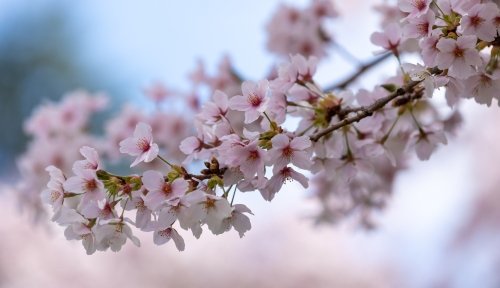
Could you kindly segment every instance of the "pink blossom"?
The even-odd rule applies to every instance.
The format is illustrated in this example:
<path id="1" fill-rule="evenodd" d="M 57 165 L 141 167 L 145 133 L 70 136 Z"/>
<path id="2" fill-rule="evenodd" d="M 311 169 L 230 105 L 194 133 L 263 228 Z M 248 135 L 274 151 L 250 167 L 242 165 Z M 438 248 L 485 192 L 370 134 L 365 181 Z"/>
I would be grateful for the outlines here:
<path id="1" fill-rule="evenodd" d="M 122 246 L 126 243 L 127 239 L 129 239 L 138 247 L 140 246 L 140 242 L 138 238 L 133 235 L 131 228 L 127 224 L 117 220 L 116 222 L 112 222 L 108 224 L 96 227 L 94 232 L 96 239 L 96 246 L 97 250 L 101 251 L 105 251 L 109 248 L 114 252 L 120 251 Z"/>
<path id="2" fill-rule="evenodd" d="M 219 234 L 224 232 L 223 220 L 231 216 L 232 209 L 228 201 L 224 198 L 208 194 L 199 191 L 190 193 L 193 198 L 191 206 L 189 208 L 189 219 L 185 219 L 186 225 L 192 228 L 194 226 L 201 221 L 207 224 L 208 228 L 215 234 Z"/>
<path id="3" fill-rule="evenodd" d="M 437 45 L 440 39 L 440 34 L 442 33 L 438 30 L 433 30 L 435 31 L 432 31 L 430 36 L 426 37 L 423 38 L 419 45 L 422 50 L 422 58 L 426 66 L 431 67 L 433 67 L 437 65 L 436 58 L 440 51 L 437 47 Z"/>
<path id="4" fill-rule="evenodd" d="M 484 104 L 490 106 L 493 98 L 500 100 L 499 92 L 500 90 L 500 71 L 496 70 L 493 74 L 489 74 L 485 72 L 473 76 L 465 80 L 465 88 L 466 92 L 465 94 L 467 98 L 474 98 L 475 101 L 480 104 Z M 498 103 L 500 107 L 500 102 L 498 102 Z"/>
<path id="5" fill-rule="evenodd" d="M 265 200 L 270 201 L 274 198 L 275 194 L 281 190 L 283 184 L 287 181 L 295 180 L 299 182 L 304 188 L 308 188 L 308 179 L 303 174 L 296 172 L 293 168 L 289 167 L 285 167 L 280 170 L 275 172 L 271 179 L 267 183 L 266 187 L 264 189 L 260 189 L 261 194 Z"/>
<path id="6" fill-rule="evenodd" d="M 99 156 L 97 152 L 94 148 L 87 146 L 85 146 L 80 149 L 80 153 L 83 157 L 84 155 L 85 160 L 81 160 L 74 163 L 73 170 L 74 171 L 80 171 L 86 169 L 94 170 L 95 171 L 101 169 L 102 167 Z M 74 173 L 77 174 L 77 172 Z"/>
<path id="7" fill-rule="evenodd" d="M 203 107 L 199 115 L 201 119 L 206 121 L 207 124 L 214 124 L 219 122 L 225 119 L 226 114 L 228 110 L 228 96 L 223 92 L 219 90 L 216 90 L 213 95 L 213 102 L 211 101 L 207 102 Z"/>
<path id="8" fill-rule="evenodd" d="M 157 171 L 151 170 L 144 172 L 142 179 L 144 186 L 148 191 L 148 192 L 144 198 L 144 202 L 146 206 L 150 209 L 154 211 L 156 210 L 166 201 L 181 197 L 187 192 L 189 185 L 186 180 L 179 178 L 176 179 L 172 182 L 166 182 L 165 178 L 161 173 Z"/>
<path id="9" fill-rule="evenodd" d="M 163 101 L 173 94 L 173 92 L 168 90 L 167 89 L 162 83 L 157 82 L 151 85 L 145 89 L 144 90 L 145 95 L 152 100 L 158 103 Z"/>
<path id="10" fill-rule="evenodd" d="M 391 51 L 398 56 L 398 48 L 401 42 L 401 36 L 402 32 L 398 24 L 392 23 L 385 27 L 383 32 L 375 32 L 371 35 L 370 39 L 373 44 L 381 47 L 387 50 Z"/>
<path id="11" fill-rule="evenodd" d="M 50 175 L 50 179 L 47 185 L 47 189 L 43 191 L 41 195 L 43 203 L 51 205 L 54 213 L 52 220 L 59 218 L 60 210 L 64 200 L 64 195 L 65 191 L 64 190 L 63 185 L 66 179 L 61 170 L 53 166 L 50 166 L 45 169 Z"/>
<path id="12" fill-rule="evenodd" d="M 103 183 L 98 180 L 94 171 L 90 170 L 82 170 L 75 176 L 71 177 L 65 181 L 63 186 L 66 191 L 74 193 L 83 193 L 81 201 L 82 205 L 84 205 L 90 201 L 98 201 L 105 198 L 105 196 Z"/>
<path id="13" fill-rule="evenodd" d="M 497 4 L 491 3 L 487 3 L 483 4 L 477 4 L 468 10 L 466 15 L 461 18 L 460 26 L 460 30 L 463 35 L 474 35 L 478 38 L 485 41 L 493 41 L 497 34 L 497 30 L 495 24 L 493 20 L 498 14 L 499 10 Z"/>
<path id="14" fill-rule="evenodd" d="M 268 92 L 269 84 L 267 80 L 262 80 L 261 82 L 255 83 L 247 81 L 243 82 L 242 89 L 243 95 L 239 95 L 232 97 L 229 101 L 229 107 L 234 110 L 241 111 L 245 112 L 245 123 L 249 123 L 253 122 L 259 118 L 266 109 L 269 101 Z"/>
<path id="15" fill-rule="evenodd" d="M 180 149 L 184 154 L 189 155 L 196 152 L 200 152 L 203 148 L 203 141 L 199 138 L 194 136 L 190 136 L 183 140 L 180 145 Z"/>
<path id="16" fill-rule="evenodd" d="M 172 239 L 174 241 L 176 248 L 180 251 L 184 251 L 185 247 L 185 244 L 183 239 L 179 234 L 174 228 L 166 228 L 166 229 L 155 231 L 153 238 L 153 242 L 157 245 L 162 245 L 166 243 Z"/>
<path id="17" fill-rule="evenodd" d="M 67 240 L 81 240 L 84 247 L 88 256 L 92 254 L 96 251 L 95 237 L 92 231 L 86 224 L 82 223 L 76 223 L 69 226 L 65 229 L 64 234 Z"/>
<path id="18" fill-rule="evenodd" d="M 435 14 L 431 9 L 427 13 L 422 15 L 418 17 L 408 19 L 408 23 L 404 26 L 403 31 L 404 36 L 408 38 L 419 38 L 427 36 L 431 34 L 435 20 Z"/>
<path id="19" fill-rule="evenodd" d="M 405 70 L 413 81 L 421 81 L 421 82 L 425 89 L 424 91 L 426 97 L 432 97 L 435 89 L 443 86 L 448 83 L 448 78 L 441 76 L 434 76 L 428 71 L 426 67 L 419 64 L 415 65 L 406 63 L 403 66 Z"/>
<path id="20" fill-rule="evenodd" d="M 136 210 L 135 227 L 142 229 L 146 227 L 150 224 L 151 220 L 152 212 L 146 205 L 144 201 L 145 196 L 144 196 L 142 188 L 141 190 L 137 190 L 132 192 L 131 196 L 127 202 L 126 200 L 125 210 L 131 211 L 129 210 Z"/>
<path id="21" fill-rule="evenodd" d="M 306 58 L 299 54 L 295 54 L 297 55 L 290 56 L 290 62 L 280 66 L 278 70 L 278 77 L 271 82 L 271 86 L 272 90 L 277 92 L 286 93 L 293 85 L 299 81 L 303 83 L 311 82 L 316 71 L 318 60 L 319 59 L 313 56 Z"/>
<path id="22" fill-rule="evenodd" d="M 225 229 L 227 232 L 232 226 L 238 233 L 241 239 L 245 233 L 251 229 L 251 223 L 249 217 L 242 213 L 247 213 L 253 215 L 250 209 L 246 206 L 242 204 L 237 204 L 232 207 L 233 209 L 230 217 L 224 219 L 223 224 L 226 228 Z"/>
<path id="23" fill-rule="evenodd" d="M 273 172 L 276 172 L 281 170 L 285 167 L 290 163 L 300 168 L 304 169 L 308 169 L 312 165 L 312 161 L 310 159 L 310 154 L 305 150 L 312 146 L 308 136 L 295 137 L 291 140 L 286 134 L 278 134 L 272 138 L 272 148 L 269 153 L 270 157 L 270 163 L 274 164 Z"/>
<path id="24" fill-rule="evenodd" d="M 479 66 L 482 62 L 478 52 L 475 48 L 477 39 L 475 36 L 461 36 L 456 40 L 448 38 L 443 38 L 436 44 L 440 52 L 438 54 L 436 60 L 439 69 L 448 69 L 448 75 L 460 79 L 465 79 L 475 74 L 475 70 L 474 66 Z"/>
<path id="25" fill-rule="evenodd" d="M 398 5 L 401 11 L 408 13 L 409 13 L 408 18 L 411 18 L 418 17 L 427 13 L 432 2 L 432 0 L 398 0 Z"/>
<path id="26" fill-rule="evenodd" d="M 239 165 L 240 169 L 244 175 L 248 179 L 252 179 L 256 173 L 259 179 L 264 179 L 264 174 L 265 164 L 267 160 L 267 154 L 263 149 L 258 146 L 258 141 L 254 141 L 244 146 L 236 146 L 232 152 L 234 156 L 232 157 L 235 161 L 234 165 Z"/>
<path id="27" fill-rule="evenodd" d="M 439 143 L 447 145 L 447 140 L 445 135 L 442 131 L 435 128 L 428 128 L 426 129 L 420 129 L 414 132 L 410 137 L 408 142 L 407 149 L 414 148 L 420 160 L 428 160 L 437 147 Z"/>
<path id="28" fill-rule="evenodd" d="M 126 154 L 137 157 L 130 167 L 135 166 L 141 162 L 150 162 L 158 156 L 159 148 L 157 144 L 153 143 L 152 128 L 148 124 L 142 123 L 137 124 L 136 128 L 134 132 L 133 137 L 128 138 L 120 142 L 120 152 Z"/>
<path id="29" fill-rule="evenodd" d="M 96 201 L 91 201 L 87 202 L 87 204 L 81 208 L 81 213 L 85 218 L 89 219 L 98 218 L 99 222 L 105 220 L 109 220 L 115 218 L 116 218 L 116 216 L 113 208 L 109 202 L 103 199 L 104 200 Z"/>

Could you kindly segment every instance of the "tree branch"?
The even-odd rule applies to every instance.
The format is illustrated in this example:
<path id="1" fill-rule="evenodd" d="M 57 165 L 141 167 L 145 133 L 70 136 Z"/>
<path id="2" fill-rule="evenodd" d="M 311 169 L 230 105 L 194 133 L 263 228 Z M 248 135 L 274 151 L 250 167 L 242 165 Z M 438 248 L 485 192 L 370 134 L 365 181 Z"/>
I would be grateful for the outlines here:
<path id="1" fill-rule="evenodd" d="M 321 131 L 318 132 L 310 137 L 311 141 L 316 142 L 322 137 L 340 128 L 350 124 L 356 122 L 360 121 L 362 119 L 372 115 L 376 111 L 382 108 L 391 101 L 399 96 L 404 95 L 412 91 L 415 86 L 422 81 L 412 81 L 404 86 L 398 89 L 394 92 L 383 98 L 377 100 L 372 104 L 368 106 L 364 107 L 360 107 L 357 109 L 356 115 L 346 118 Z"/>
<path id="2" fill-rule="evenodd" d="M 350 76 L 344 80 L 336 84 L 330 86 L 325 89 L 325 91 L 329 91 L 337 89 L 344 89 L 349 85 L 356 80 L 366 72 L 366 71 L 382 62 L 387 59 L 393 54 L 391 53 L 387 53 L 380 56 L 370 61 L 360 66 L 356 72 L 355 72 Z"/>

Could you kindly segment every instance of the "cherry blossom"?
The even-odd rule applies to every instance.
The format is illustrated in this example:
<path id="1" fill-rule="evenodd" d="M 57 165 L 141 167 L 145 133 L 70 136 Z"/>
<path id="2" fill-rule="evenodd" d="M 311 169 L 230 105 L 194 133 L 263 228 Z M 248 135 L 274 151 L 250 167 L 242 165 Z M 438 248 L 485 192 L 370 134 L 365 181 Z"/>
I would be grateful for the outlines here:
<path id="1" fill-rule="evenodd" d="M 298 181 L 304 188 L 308 188 L 308 179 L 302 174 L 296 171 L 292 168 L 287 166 L 275 172 L 271 179 L 267 183 L 266 187 L 260 190 L 261 193 L 264 199 L 268 201 L 272 200 L 277 192 L 281 190 L 281 188 L 286 181 L 291 181 L 292 179 Z"/>
<path id="2" fill-rule="evenodd" d="M 94 170 L 94 171 L 98 170 L 102 167 L 100 159 L 97 150 L 91 147 L 85 146 L 80 149 L 80 154 L 85 157 L 85 160 L 82 160 L 75 162 L 73 169 L 77 171 L 80 171 L 86 169 Z"/>
<path id="3" fill-rule="evenodd" d="M 144 172 L 142 179 L 145 188 L 149 191 L 144 198 L 144 202 L 146 206 L 152 210 L 156 210 L 164 201 L 166 201 L 183 196 L 187 192 L 188 184 L 184 179 L 176 179 L 170 183 L 165 181 L 164 176 L 160 172 L 156 171 L 149 170 L 149 171 Z"/>
<path id="4" fill-rule="evenodd" d="M 413 17 L 418 17 L 427 13 L 432 2 L 432 0 L 398 0 L 398 5 L 400 9 L 404 12 L 409 13 L 408 18 Z"/>
<path id="5" fill-rule="evenodd" d="M 363 64 L 352 74 L 328 87 L 318 84 L 327 76 L 320 66 L 333 42 L 326 22 L 338 15 L 330 0 L 314 0 L 304 8 L 282 5 L 267 26 L 269 50 L 280 56 L 266 75 L 250 82 L 226 55 L 212 75 L 201 61 L 190 75 L 192 85 L 188 91 L 173 92 L 160 84 L 152 85 L 145 95 L 158 103 L 168 97 L 169 105 L 156 105 L 154 111 L 140 110 L 128 105 L 105 124 L 105 135 L 90 135 L 87 128 L 92 115 L 106 105 L 101 95 L 94 98 L 82 91 L 67 95 L 61 102 L 43 104 L 26 122 L 25 130 L 33 139 L 26 152 L 17 162 L 23 180 L 14 187 L 20 202 L 40 215 L 45 211 L 42 202 L 51 206 L 54 222 L 64 227 L 66 239 L 80 241 L 88 254 L 107 250 L 118 251 L 129 241 L 138 246 L 140 241 L 133 234 L 134 228 L 152 234 L 152 242 L 159 246 L 171 241 L 179 251 L 185 250 L 184 233 L 191 233 L 199 239 L 204 230 L 217 235 L 233 230 L 241 237 L 251 232 L 251 210 L 246 198 L 237 194 L 257 192 L 267 201 L 283 201 L 274 197 L 278 192 L 291 190 L 287 182 L 296 182 L 316 200 L 318 211 L 313 220 L 317 223 L 335 223 L 345 219 L 353 219 L 364 227 L 373 228 L 373 214 L 388 204 L 397 176 L 409 165 L 414 152 L 420 160 L 428 160 L 441 144 L 446 144 L 455 131 L 460 118 L 460 103 L 465 97 L 490 106 L 494 98 L 499 100 L 500 78 L 498 63 L 499 52 L 497 35 L 500 25 L 498 6 L 491 1 L 439 0 L 399 0 L 397 6 L 387 3 L 377 7 L 382 14 L 383 32 L 372 33 L 371 42 L 389 52 Z M 385 59 L 397 65 L 397 71 L 385 71 L 376 85 L 359 89 L 356 80 Z M 123 162 L 118 152 L 135 157 L 130 167 L 146 162 L 136 174 L 111 172 L 103 166 L 109 162 L 118 166 Z M 445 99 L 448 106 L 439 103 Z"/>
<path id="6" fill-rule="evenodd" d="M 449 69 L 448 75 L 454 77 L 461 79 L 465 79 L 473 75 L 475 72 L 474 66 L 479 66 L 482 62 L 478 53 L 475 49 L 477 39 L 476 36 L 461 36 L 456 40 L 448 38 L 443 38 L 438 42 L 436 46 L 440 51 L 436 58 L 439 69 Z"/>
<path id="7" fill-rule="evenodd" d="M 42 192 L 41 196 L 45 204 L 51 204 L 54 214 L 53 219 L 57 219 L 59 215 L 62 204 L 63 204 L 65 191 L 63 187 L 64 183 L 66 179 L 61 170 L 53 166 L 46 167 L 46 170 L 50 175 L 50 179 L 47 185 L 47 189 Z"/>
<path id="8" fill-rule="evenodd" d="M 404 25 L 403 32 L 404 36 L 410 38 L 418 38 L 428 36 L 431 34 L 436 17 L 434 12 L 430 9 L 427 13 L 422 15 L 423 16 L 408 19 L 408 24 Z"/>
<path id="9" fill-rule="evenodd" d="M 65 181 L 63 186 L 65 190 L 72 193 L 83 194 L 81 202 L 84 206 L 90 201 L 98 201 L 104 199 L 105 195 L 104 186 L 97 178 L 95 172 L 88 170 L 80 170 L 77 175 L 69 178 Z"/>
<path id="10" fill-rule="evenodd" d="M 424 129 L 419 129 L 413 133 L 410 137 L 408 144 L 408 148 L 414 148 L 420 160 L 428 160 L 433 152 L 437 147 L 439 143 L 443 144 L 447 144 L 447 139 L 443 132 L 435 128 L 428 128 Z"/>
<path id="11" fill-rule="evenodd" d="M 272 148 L 270 151 L 270 162 L 274 164 L 274 168 L 273 168 L 275 172 L 281 170 L 289 164 L 291 163 L 299 168 L 306 169 L 310 168 L 312 164 L 309 153 L 305 150 L 311 146 L 311 142 L 307 136 L 295 137 L 291 139 L 287 136 L 283 134 L 279 134 L 272 138 Z"/>
<path id="12" fill-rule="evenodd" d="M 384 28 L 384 32 L 374 32 L 370 38 L 372 43 L 385 49 L 391 51 L 396 55 L 399 55 L 398 48 L 401 43 L 401 35 L 402 33 L 399 25 L 393 23 L 389 25 Z"/>
<path id="13" fill-rule="evenodd" d="M 485 41 L 493 41 L 497 34 L 497 30 L 493 21 L 494 18 L 498 16 L 499 12 L 498 6 L 493 3 L 487 3 L 485 4 L 477 4 L 473 6 L 468 10 L 467 14 L 462 17 L 461 22 L 460 28 L 463 35 L 474 35 L 478 38 Z"/>
<path id="14" fill-rule="evenodd" d="M 183 239 L 179 234 L 174 228 L 166 228 L 166 229 L 154 232 L 154 238 L 153 242 L 157 245 L 162 245 L 166 243 L 171 239 L 174 241 L 175 245 L 179 251 L 183 251 L 185 248 L 185 244 Z"/>
<path id="15" fill-rule="evenodd" d="M 153 143 L 152 131 L 151 126 L 141 122 L 136 126 L 133 137 L 128 138 L 120 142 L 120 152 L 133 156 L 137 157 L 131 165 L 131 167 L 135 166 L 141 162 L 150 162 L 156 158 L 158 154 L 159 150 L 157 143 Z"/>
<path id="16" fill-rule="evenodd" d="M 249 123 L 253 122 L 259 118 L 266 109 L 269 101 L 268 92 L 269 82 L 264 80 L 258 83 L 248 82 L 244 82 L 242 85 L 242 89 L 243 95 L 239 95 L 232 97 L 229 101 L 229 107 L 232 109 L 245 112 L 245 123 Z"/>

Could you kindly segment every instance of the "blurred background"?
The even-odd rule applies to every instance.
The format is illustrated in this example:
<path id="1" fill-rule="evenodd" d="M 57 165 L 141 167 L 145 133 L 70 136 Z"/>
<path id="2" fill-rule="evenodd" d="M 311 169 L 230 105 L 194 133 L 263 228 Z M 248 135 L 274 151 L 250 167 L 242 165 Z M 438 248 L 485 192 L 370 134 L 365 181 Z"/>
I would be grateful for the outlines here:
<path id="1" fill-rule="evenodd" d="M 368 232 L 349 225 L 315 227 L 307 216 L 312 206 L 306 192 L 294 186 L 271 204 L 252 200 L 252 230 L 241 240 L 234 232 L 215 237 L 206 233 L 198 241 L 186 233 L 186 251 L 179 253 L 173 245 L 153 246 L 150 234 L 139 234 L 143 247 L 137 249 L 128 243 L 120 253 L 108 252 L 87 256 L 79 243 L 66 241 L 61 229 L 55 226 L 33 225 L 18 210 L 13 196 L 3 188 L 0 193 L 0 287 L 100 287 L 106 285 L 116 287 L 451 287 L 500 287 L 500 278 L 496 272 L 500 267 L 500 176 L 499 131 L 496 124 L 500 119 L 499 107 L 486 108 L 468 101 L 460 107 L 464 113 L 464 124 L 458 135 L 426 162 L 415 161 L 398 179 L 392 202 L 379 218 L 377 229 Z M 139 108 L 144 105 L 142 91 L 150 82 L 159 81 L 177 89 L 189 89 L 187 74 L 195 68 L 198 59 L 203 59 L 208 70 L 213 70 L 225 54 L 229 55 L 237 70 L 247 79 L 258 79 L 267 74 L 275 59 L 265 48 L 265 25 L 282 2 L 304 7 L 307 1 L 270 1 L 266 0 L 240 1 L 119 1 L 0 0 L 0 181 L 13 184 L 19 177 L 15 164 L 16 157 L 26 149 L 28 139 L 23 132 L 23 121 L 37 105 L 60 98 L 67 91 L 82 88 L 92 92 L 101 91 L 110 96 L 112 104 L 105 113 L 93 119 L 92 129 L 99 133 L 104 120 L 117 111 L 122 103 L 130 101 Z M 384 1 L 351 0 L 335 2 L 341 15 L 331 27 L 334 38 L 360 60 L 370 59 L 376 49 L 369 43 L 369 36 L 381 20 L 371 7 Z M 355 69 L 346 56 L 333 50 L 318 71 L 319 82 L 325 85 L 334 82 Z M 370 73 L 359 86 L 371 87 L 379 80 L 394 73 L 395 64 L 388 62 Z"/>

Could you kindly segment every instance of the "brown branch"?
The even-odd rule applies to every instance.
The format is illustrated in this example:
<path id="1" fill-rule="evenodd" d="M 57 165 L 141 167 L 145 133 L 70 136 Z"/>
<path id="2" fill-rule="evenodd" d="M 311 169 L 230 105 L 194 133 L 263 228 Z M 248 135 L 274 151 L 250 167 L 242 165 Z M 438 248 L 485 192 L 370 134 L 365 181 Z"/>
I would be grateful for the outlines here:
<path id="1" fill-rule="evenodd" d="M 355 81 L 366 72 L 366 71 L 382 62 L 387 59 L 393 54 L 391 53 L 386 53 L 360 66 L 357 71 L 355 71 L 352 75 L 348 77 L 344 80 L 336 84 L 330 86 L 325 89 L 325 91 L 329 91 L 337 89 L 344 89 L 353 82 Z"/>
<path id="2" fill-rule="evenodd" d="M 372 115 L 376 111 L 382 108 L 391 101 L 399 96 L 404 95 L 412 91 L 415 86 L 422 81 L 412 81 L 404 86 L 398 89 L 394 92 L 383 98 L 377 100 L 372 104 L 368 106 L 359 108 L 355 115 L 344 119 L 321 131 L 311 136 L 310 139 L 315 142 L 319 140 L 322 137 L 340 128 L 350 124 L 356 122 L 360 121 L 362 119 Z"/>

